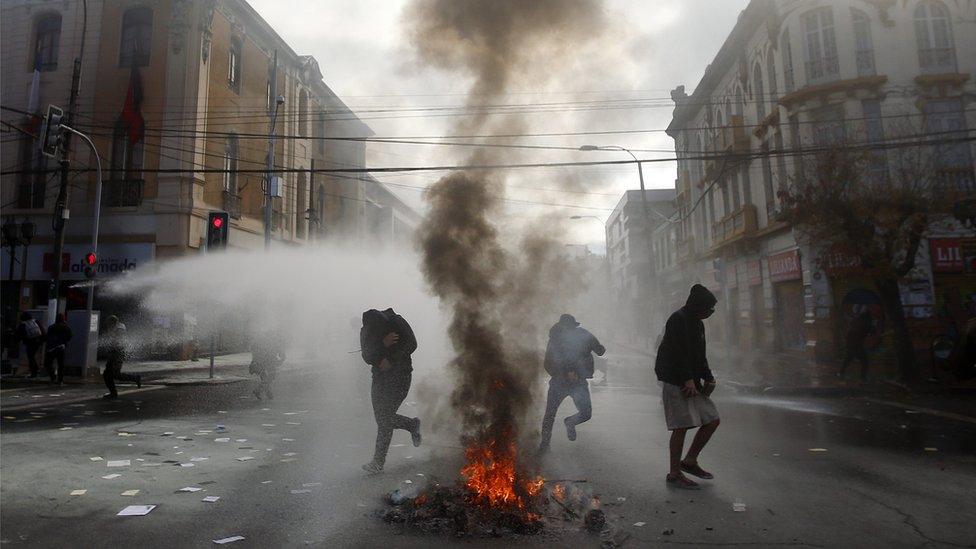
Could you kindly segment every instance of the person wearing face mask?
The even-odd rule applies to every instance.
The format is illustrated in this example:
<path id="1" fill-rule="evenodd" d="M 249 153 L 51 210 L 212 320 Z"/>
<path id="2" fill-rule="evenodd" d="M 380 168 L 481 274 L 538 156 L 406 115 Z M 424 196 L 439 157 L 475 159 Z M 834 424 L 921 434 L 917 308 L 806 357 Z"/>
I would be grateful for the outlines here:
<path id="1" fill-rule="evenodd" d="M 670 470 L 665 480 L 669 486 L 687 489 L 697 489 L 699 484 L 686 477 L 684 472 L 708 481 L 714 476 L 701 468 L 698 462 L 698 456 L 717 428 L 720 422 L 718 411 L 709 396 L 715 388 L 715 379 L 709 367 L 706 355 L 706 341 L 703 320 L 713 315 L 717 299 L 706 287 L 697 284 L 692 287 L 686 304 L 669 317 L 656 357 L 655 372 L 663 387 L 662 397 L 667 427 L 671 431 L 670 446 Z M 682 460 L 685 436 L 688 429 L 698 429 L 686 455 Z"/>

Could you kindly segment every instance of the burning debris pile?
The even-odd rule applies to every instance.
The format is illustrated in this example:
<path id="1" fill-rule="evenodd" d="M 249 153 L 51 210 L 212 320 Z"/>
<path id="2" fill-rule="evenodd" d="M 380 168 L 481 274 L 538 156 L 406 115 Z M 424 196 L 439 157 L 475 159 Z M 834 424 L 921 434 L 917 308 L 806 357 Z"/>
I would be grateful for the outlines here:
<path id="1" fill-rule="evenodd" d="M 449 487 L 433 481 L 425 487 L 413 487 L 394 491 L 386 498 L 390 506 L 380 514 L 386 522 L 403 525 L 425 533 L 450 534 L 461 537 L 497 537 L 511 535 L 528 535 L 540 533 L 546 525 L 576 528 L 582 527 L 593 533 L 607 532 L 607 520 L 598 497 L 591 496 L 573 482 L 563 481 L 546 487 L 541 478 L 523 483 L 517 493 L 478 492 L 477 484 L 471 484 L 479 476 L 476 474 L 465 482 Z M 490 505 L 484 498 L 500 498 Z"/>

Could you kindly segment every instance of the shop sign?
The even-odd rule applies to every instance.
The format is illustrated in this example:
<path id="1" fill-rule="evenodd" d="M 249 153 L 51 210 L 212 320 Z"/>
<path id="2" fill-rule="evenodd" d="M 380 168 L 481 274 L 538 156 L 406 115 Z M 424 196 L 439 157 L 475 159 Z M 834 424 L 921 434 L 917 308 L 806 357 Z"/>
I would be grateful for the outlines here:
<path id="1" fill-rule="evenodd" d="M 775 254 L 768 257 L 768 263 L 771 281 L 778 282 L 801 279 L 802 275 L 799 252 L 798 250 L 791 250 L 791 251 Z"/>
<path id="2" fill-rule="evenodd" d="M 864 272 L 863 263 L 860 257 L 849 253 L 837 247 L 821 256 L 820 264 L 824 271 L 830 276 L 834 276 L 845 275 Z"/>
<path id="3" fill-rule="evenodd" d="M 752 260 L 747 262 L 747 274 L 748 284 L 752 286 L 762 285 L 762 275 L 761 260 Z"/>
<path id="4" fill-rule="evenodd" d="M 105 243 L 98 246 L 97 276 L 101 278 L 115 276 L 137 269 L 151 262 L 154 257 L 155 245 L 151 243 Z M 27 262 L 27 280 L 47 280 L 53 276 L 55 261 L 50 245 L 32 245 L 28 247 Z M 65 244 L 61 258 L 62 276 L 63 280 L 85 280 L 84 270 L 85 266 L 84 257 L 92 248 L 87 244 Z M 7 261 L 3 261 L 3 269 L 7 269 Z"/>
<path id="5" fill-rule="evenodd" d="M 976 242 L 971 239 L 949 238 L 929 239 L 930 254 L 934 273 L 953 273 L 972 272 L 975 266 L 971 264 L 976 260 Z"/>

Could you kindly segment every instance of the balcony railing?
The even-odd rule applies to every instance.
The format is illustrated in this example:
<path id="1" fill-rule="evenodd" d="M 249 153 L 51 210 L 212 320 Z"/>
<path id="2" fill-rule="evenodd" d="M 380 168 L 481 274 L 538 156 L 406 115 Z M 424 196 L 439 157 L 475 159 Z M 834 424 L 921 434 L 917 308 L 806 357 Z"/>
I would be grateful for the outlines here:
<path id="1" fill-rule="evenodd" d="M 923 73 L 930 74 L 947 73 L 956 71 L 956 62 L 954 49 L 950 48 L 934 48 L 932 49 L 919 49 L 919 56 L 920 65 Z"/>
<path id="2" fill-rule="evenodd" d="M 241 219 L 241 199 L 240 195 L 232 193 L 226 190 L 223 193 L 223 208 L 231 218 L 237 219 Z"/>
<path id="3" fill-rule="evenodd" d="M 106 207 L 135 207 L 141 205 L 144 185 L 144 180 L 140 179 L 119 179 L 106 181 L 103 190 L 103 205 Z"/>
<path id="4" fill-rule="evenodd" d="M 758 227 L 757 220 L 757 211 L 754 205 L 748 204 L 730 213 L 721 219 L 715 222 L 712 227 L 712 234 L 713 248 L 717 248 L 753 234 L 757 231 Z"/>
<path id="5" fill-rule="evenodd" d="M 839 78 L 839 61 L 837 56 L 833 56 L 812 60 L 806 61 L 806 67 L 808 84 L 816 84 L 828 82 Z"/>

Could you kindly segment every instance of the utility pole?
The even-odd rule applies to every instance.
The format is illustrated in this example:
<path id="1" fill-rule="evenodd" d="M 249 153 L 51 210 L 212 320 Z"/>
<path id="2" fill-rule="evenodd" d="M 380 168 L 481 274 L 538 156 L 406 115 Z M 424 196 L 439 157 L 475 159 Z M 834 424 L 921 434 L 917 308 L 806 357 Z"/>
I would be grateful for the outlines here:
<path id="1" fill-rule="evenodd" d="M 69 215 L 68 205 L 69 193 L 69 175 L 71 144 L 71 132 L 67 132 L 63 137 L 63 153 L 60 164 L 60 183 L 52 220 L 52 227 L 54 231 L 53 267 L 53 274 L 49 289 L 47 314 L 47 325 L 53 324 L 61 305 L 60 294 L 60 285 L 64 239 L 64 228 Z M 73 127 L 75 110 L 80 89 L 81 73 L 85 44 L 87 25 L 87 1 L 83 0 L 83 19 L 79 55 L 74 61 L 71 85 L 65 123 L 69 127 Z"/>
<path id="2" fill-rule="evenodd" d="M 275 100 L 274 109 L 272 114 L 268 140 L 268 147 L 265 189 L 264 222 L 264 231 L 265 249 L 269 250 L 271 245 L 272 211 L 274 155 L 274 146 L 277 116 L 279 108 L 285 101 L 284 95 L 276 95 Z M 271 79 L 271 88 L 270 92 L 273 97 L 276 93 L 277 75 L 277 51 L 275 51 Z"/>

